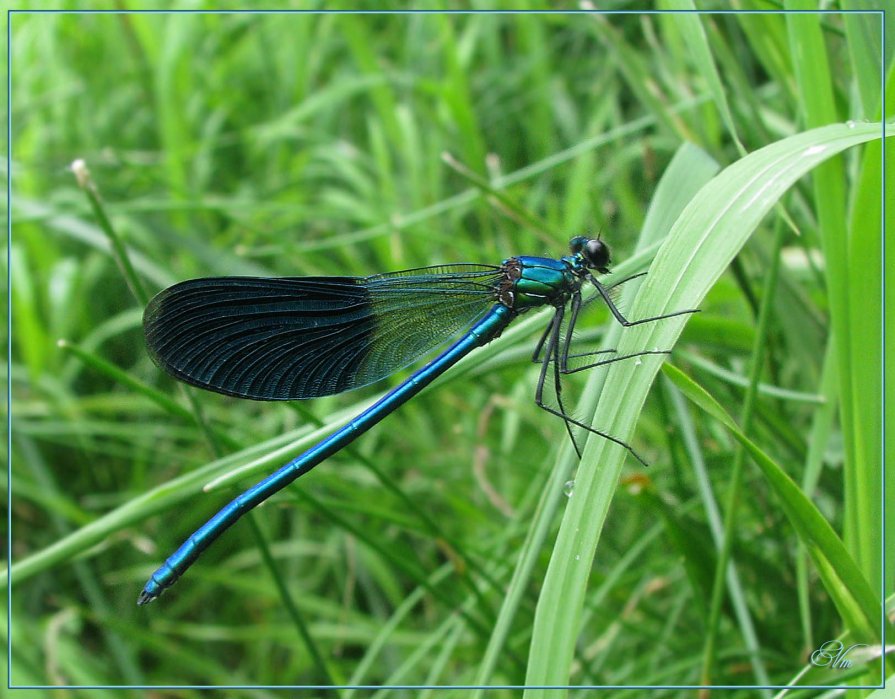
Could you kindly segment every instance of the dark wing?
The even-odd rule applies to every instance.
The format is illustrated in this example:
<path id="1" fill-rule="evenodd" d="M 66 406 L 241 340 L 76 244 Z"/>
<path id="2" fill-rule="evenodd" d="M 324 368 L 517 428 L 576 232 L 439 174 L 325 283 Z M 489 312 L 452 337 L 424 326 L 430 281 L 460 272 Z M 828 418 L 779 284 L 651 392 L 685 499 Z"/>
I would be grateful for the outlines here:
<path id="1" fill-rule="evenodd" d="M 366 277 L 309 277 L 275 278 L 227 277 L 188 280 L 162 291 L 149 303 L 144 314 L 144 329 L 150 354 L 158 366 L 187 383 L 224 394 L 261 400 L 286 400 L 319 397 L 362 387 L 394 373 L 468 328 L 495 303 L 500 268 L 486 265 L 463 264 L 418 269 Z"/>

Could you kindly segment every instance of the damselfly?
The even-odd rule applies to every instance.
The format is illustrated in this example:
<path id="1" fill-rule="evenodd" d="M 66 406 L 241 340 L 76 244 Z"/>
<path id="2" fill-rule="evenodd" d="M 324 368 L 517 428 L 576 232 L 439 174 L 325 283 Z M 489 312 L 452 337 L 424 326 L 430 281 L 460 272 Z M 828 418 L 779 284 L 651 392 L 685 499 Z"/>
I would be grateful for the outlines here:
<path id="1" fill-rule="evenodd" d="M 454 337 L 459 339 L 349 423 L 234 499 L 203 525 L 153 573 L 137 600 L 140 606 L 151 601 L 176 582 L 205 549 L 244 514 L 352 442 L 474 349 L 493 341 L 519 315 L 537 307 L 552 306 L 555 313 L 536 346 L 533 359 L 541 364 L 535 399 L 538 406 L 563 419 L 577 451 L 573 427 L 581 428 L 623 446 L 642 463 L 641 457 L 625 442 L 570 417 L 562 403 L 560 377 L 569 373 L 641 355 L 667 353 L 657 350 L 616 357 L 612 349 L 570 356 L 570 341 L 583 304 L 582 287 L 589 281 L 620 324 L 631 326 L 693 312 L 688 310 L 632 321 L 625 318 L 592 270 L 607 274 L 611 251 L 603 240 L 579 236 L 570 240 L 570 254 L 559 259 L 525 256 L 509 257 L 499 265 L 463 264 L 428 267 L 365 277 L 207 278 L 182 282 L 161 292 L 149 303 L 143 318 L 149 352 L 160 368 L 187 383 L 224 394 L 258 400 L 296 400 L 336 394 L 371 384 L 394 373 Z M 604 354 L 614 355 L 572 368 L 569 357 L 595 357 Z M 555 406 L 543 400 L 546 379 L 553 381 Z"/>

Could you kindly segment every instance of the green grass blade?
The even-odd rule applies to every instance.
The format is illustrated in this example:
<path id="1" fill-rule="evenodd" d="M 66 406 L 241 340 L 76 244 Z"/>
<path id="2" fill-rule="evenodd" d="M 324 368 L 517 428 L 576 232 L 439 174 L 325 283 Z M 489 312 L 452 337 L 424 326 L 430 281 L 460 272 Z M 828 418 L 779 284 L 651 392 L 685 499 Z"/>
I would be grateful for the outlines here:
<path id="1" fill-rule="evenodd" d="M 852 634 L 862 642 L 880 644 L 879 621 L 882 610 L 881 604 L 842 541 L 814 504 L 781 467 L 743 433 L 733 419 L 709 393 L 672 365 L 665 365 L 662 370 L 692 402 L 724 425 L 745 448 L 761 470 L 770 486 L 778 496 L 780 504 L 815 563 L 824 585 Z"/>
<path id="2" fill-rule="evenodd" d="M 836 124 L 801 133 L 764 147 L 731 165 L 699 191 L 675 223 L 660 250 L 630 314 L 633 319 L 697 307 L 761 221 L 788 188 L 817 165 L 847 148 L 881 137 L 880 124 L 845 125 Z M 569 502 L 549 566 L 536 614 L 527 681 L 531 685 L 562 685 L 568 683 L 583 601 L 599 537 L 626 452 L 607 440 L 589 439 L 576 482 L 575 495 Z M 650 356 L 639 364 L 622 362 L 611 367 L 602 390 L 609 397 L 625 396 L 625 400 L 600 400 L 592 424 L 618 438 L 629 440 L 653 379 L 662 362 Z M 672 348 L 686 321 L 686 316 L 628 329 L 617 344 L 618 354 L 629 354 L 647 348 Z M 541 690 L 528 690 L 526 697 L 546 696 Z M 602 378 L 595 375 L 589 384 L 589 390 Z M 596 397 L 597 390 L 586 391 L 588 396 Z"/>
<path id="3" fill-rule="evenodd" d="M 694 65 L 701 73 L 711 93 L 715 104 L 731 137 L 734 141 L 741 155 L 745 155 L 746 151 L 740 139 L 736 125 L 707 36 L 703 23 L 703 17 L 695 12 L 696 8 L 692 0 L 688 0 L 680 4 L 680 9 L 692 10 L 676 17 L 680 31 L 684 39 L 685 44 L 691 53 Z"/>
<path id="4" fill-rule="evenodd" d="M 109 239 L 113 255 L 134 295 L 137 301 L 141 306 L 145 306 L 149 301 L 149 297 L 143 285 L 142 279 L 136 274 L 125 245 L 106 214 L 105 208 L 101 202 L 97 188 L 84 161 L 78 160 L 72 164 L 71 169 L 85 195 L 101 229 Z"/>
<path id="5" fill-rule="evenodd" d="M 880 117 L 881 98 L 879 77 L 883 68 L 881 63 L 883 30 L 882 25 L 885 21 L 889 40 L 887 48 L 888 58 L 892 55 L 892 37 L 895 32 L 895 14 L 890 11 L 884 16 L 866 13 L 846 13 L 842 18 L 848 40 L 848 48 L 861 102 L 860 116 L 867 119 Z M 867 5 L 860 0 L 843 0 L 841 7 L 846 10 L 867 10 Z"/>
<path id="6" fill-rule="evenodd" d="M 883 467 L 882 454 L 882 366 L 882 293 L 883 285 L 880 244 L 882 173 L 880 143 L 871 143 L 866 149 L 858 176 L 848 224 L 848 254 L 850 262 L 845 268 L 849 326 L 836 332 L 837 351 L 840 343 L 849 343 L 851 362 L 846 364 L 839 360 L 840 390 L 843 379 L 849 383 L 852 405 L 842 414 L 853 416 L 848 428 L 854 444 L 854 459 L 845 465 L 847 478 L 846 501 L 847 522 L 846 539 L 865 575 L 875 583 L 881 579 L 883 542 L 879 525 L 883 515 L 882 490 Z"/>
<path id="7" fill-rule="evenodd" d="M 573 456 L 571 444 L 565 443 L 557 461 L 561 466 L 554 468 L 537 507 L 535 518 L 522 547 L 497 620 L 474 683 L 485 686 L 491 683 L 492 674 L 505 644 L 533 570 L 547 536 L 552 528 L 556 512 L 563 500 L 562 489 L 571 472 Z M 640 245 L 650 245 L 668 233 L 666 228 L 681 212 L 692 197 L 717 171 L 718 165 L 710 156 L 693 144 L 685 143 L 676 152 L 658 185 L 644 224 Z M 481 696 L 482 690 L 476 690 L 474 697 Z"/>

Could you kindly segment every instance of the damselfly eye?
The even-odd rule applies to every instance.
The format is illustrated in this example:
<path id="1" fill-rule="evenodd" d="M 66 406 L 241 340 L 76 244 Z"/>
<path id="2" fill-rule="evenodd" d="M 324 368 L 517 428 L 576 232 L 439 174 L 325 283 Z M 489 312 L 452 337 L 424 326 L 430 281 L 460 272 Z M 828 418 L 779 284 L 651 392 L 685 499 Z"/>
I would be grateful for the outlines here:
<path id="1" fill-rule="evenodd" d="M 602 240 L 596 239 L 589 239 L 585 244 L 582 252 L 588 267 L 597 270 L 602 273 L 608 273 L 608 265 L 610 262 L 610 252 L 609 248 Z"/>
<path id="2" fill-rule="evenodd" d="M 577 236 L 572 238 L 569 242 L 569 247 L 570 251 L 573 255 L 582 252 L 589 241 L 588 237 L 581 236 Z"/>

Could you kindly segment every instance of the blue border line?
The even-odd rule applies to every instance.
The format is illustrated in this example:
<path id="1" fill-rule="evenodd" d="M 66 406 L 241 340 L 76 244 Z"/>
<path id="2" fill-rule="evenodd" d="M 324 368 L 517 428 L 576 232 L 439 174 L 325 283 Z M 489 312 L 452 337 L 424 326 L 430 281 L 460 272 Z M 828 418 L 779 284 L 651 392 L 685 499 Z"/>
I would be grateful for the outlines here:
<path id="1" fill-rule="evenodd" d="M 12 684 L 12 577 L 11 573 L 12 557 L 12 405 L 12 307 L 11 298 L 12 294 L 11 269 L 12 208 L 11 204 L 12 192 L 12 170 L 11 161 L 12 139 L 12 95 L 11 91 L 12 73 L 12 39 L 11 32 L 12 10 L 7 10 L 7 176 L 7 533 L 7 629 L 8 687 Z"/>
<path id="2" fill-rule="evenodd" d="M 72 15 L 335 15 L 533 15 L 739 15 L 882 15 L 885 20 L 885 10 L 742 10 L 601 10 L 596 8 L 592 10 L 287 10 L 89 10 L 6 10 L 10 13 L 24 15 L 50 15 L 55 14 Z"/>
<path id="3" fill-rule="evenodd" d="M 721 15 L 879 14 L 881 26 L 881 105 L 881 271 L 882 287 L 881 340 L 882 422 L 881 445 L 882 516 L 880 600 L 881 606 L 881 635 L 884 650 L 888 641 L 886 637 L 885 589 L 886 575 L 886 470 L 885 456 L 886 438 L 886 264 L 886 66 L 885 62 L 886 36 L 886 10 L 647 10 L 415 10 L 401 11 L 379 10 L 43 10 L 23 10 L 7 9 L 7 328 L 7 628 L 7 689 L 310 689 L 327 690 L 350 689 L 586 689 L 791 689 L 877 689 L 885 687 L 885 652 L 880 659 L 880 685 L 484 685 L 170 685 L 12 685 L 12 438 L 12 262 L 11 253 L 12 231 L 12 43 L 11 24 L 13 15 L 46 14 L 98 15 L 189 14 L 214 15 L 241 14 L 273 14 L 306 15 L 339 14 L 364 15 L 417 14 L 464 15 L 478 14 L 585 15 L 651 15 L 674 14 Z"/>
<path id="4" fill-rule="evenodd" d="M 178 14 L 201 15 L 684 15 L 689 14 L 704 15 L 885 15 L 886 10 L 826 10 L 822 9 L 810 10 L 612 10 L 602 10 L 595 8 L 591 10 L 390 10 L 192 10 L 188 9 L 174 10 L 7 10 L 16 14 L 36 15 L 49 14 L 78 15 L 165 15 Z"/>
<path id="5" fill-rule="evenodd" d="M 724 689 L 738 690 L 765 689 L 789 690 L 795 692 L 808 689 L 835 690 L 882 689 L 885 685 L 702 685 L 698 684 L 678 685 L 502 685 L 297 685 L 17 685 L 9 688 L 23 690 L 40 689 L 59 690 L 82 689 L 163 689 L 167 690 L 198 689 L 202 690 L 219 689 L 267 689 L 272 690 L 305 689 L 325 690 L 358 689 L 378 690 L 382 689 L 415 690 L 468 690 L 479 689 L 490 690 L 523 689 L 568 690 L 598 690 L 607 689 L 630 690 L 688 689 L 699 690 Z"/>
<path id="6" fill-rule="evenodd" d="M 881 571 L 880 588 L 882 652 L 880 666 L 880 686 L 884 688 L 886 676 L 885 650 L 888 646 L 886 615 L 886 548 L 887 518 L 886 495 L 886 361 L 885 357 L 886 337 L 886 178 L 887 174 L 886 101 L 886 9 L 881 11 L 881 46 L 880 51 L 881 79 L 881 102 L 880 106 L 881 136 L 881 267 L 881 346 L 880 350 L 881 364 L 880 368 L 882 389 L 881 394 L 881 476 L 882 520 L 880 524 L 882 529 L 881 544 Z"/>

